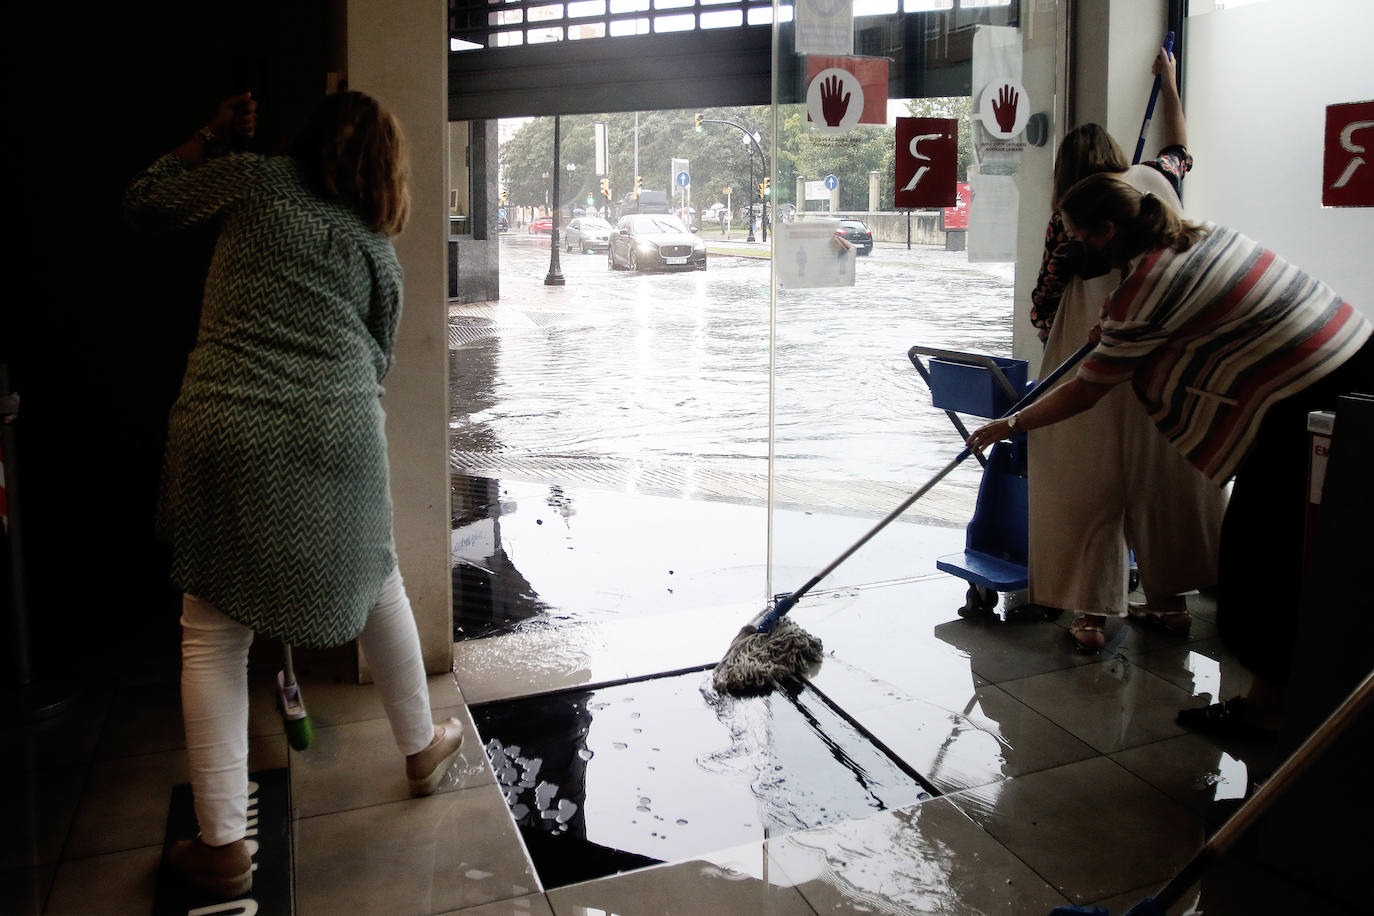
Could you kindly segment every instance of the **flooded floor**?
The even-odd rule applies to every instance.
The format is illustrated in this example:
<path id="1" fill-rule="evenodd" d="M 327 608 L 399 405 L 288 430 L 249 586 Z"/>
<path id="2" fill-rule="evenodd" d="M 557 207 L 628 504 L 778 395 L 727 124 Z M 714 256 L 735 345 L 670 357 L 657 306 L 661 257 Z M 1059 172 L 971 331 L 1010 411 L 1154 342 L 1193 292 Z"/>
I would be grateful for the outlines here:
<path id="1" fill-rule="evenodd" d="M 736 699 L 715 693 L 708 671 L 474 706 L 472 714 L 511 813 L 545 888 L 559 887 L 665 861 L 679 861 L 726 848 L 901 807 L 932 797 L 927 787 L 879 749 L 812 689 L 760 698 Z"/>

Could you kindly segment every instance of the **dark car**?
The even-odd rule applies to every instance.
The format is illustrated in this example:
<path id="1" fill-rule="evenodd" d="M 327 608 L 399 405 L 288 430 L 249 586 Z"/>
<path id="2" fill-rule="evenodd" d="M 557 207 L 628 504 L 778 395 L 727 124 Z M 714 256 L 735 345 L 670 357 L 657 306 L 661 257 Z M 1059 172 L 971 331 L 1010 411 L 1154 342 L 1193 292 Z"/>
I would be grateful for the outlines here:
<path id="1" fill-rule="evenodd" d="M 706 269 L 706 244 L 690 231 L 679 219 L 669 214 L 633 214 L 621 218 L 610 240 L 608 251 L 608 267 L 612 270 L 627 268 L 634 271 L 666 269 Z"/>
<path id="2" fill-rule="evenodd" d="M 552 218 L 548 216 L 543 216 L 535 218 L 530 224 L 529 229 L 530 233 L 551 233 L 552 229 Z"/>
<path id="3" fill-rule="evenodd" d="M 858 255 L 870 255 L 873 248 L 873 240 L 871 232 L 861 220 L 855 219 L 841 219 L 840 226 L 836 231 L 836 235 L 842 237 L 856 247 Z"/>
<path id="4" fill-rule="evenodd" d="M 571 252 L 575 250 L 586 252 L 606 249 L 609 245 L 609 237 L 614 230 L 610 223 L 598 217 L 592 216 L 575 217 L 569 222 L 564 231 L 566 251 Z"/>

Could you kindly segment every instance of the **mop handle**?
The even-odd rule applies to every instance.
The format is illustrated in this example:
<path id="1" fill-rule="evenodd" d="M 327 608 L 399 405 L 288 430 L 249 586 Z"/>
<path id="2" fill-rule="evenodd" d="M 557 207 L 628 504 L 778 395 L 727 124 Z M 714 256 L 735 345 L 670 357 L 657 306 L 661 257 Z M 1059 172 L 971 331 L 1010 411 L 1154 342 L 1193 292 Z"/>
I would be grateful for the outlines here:
<path id="1" fill-rule="evenodd" d="M 966 446 L 958 455 L 917 491 L 907 498 L 827 566 L 797 590 L 776 600 L 773 605 L 757 618 L 753 626 L 758 631 L 769 632 L 778 619 L 784 615 L 810 590 L 890 523 L 903 513 L 935 485 L 972 454 L 972 449 Z M 997 419 L 1004 419 L 1029 405 L 1093 350 L 1096 346 L 1096 342 L 1088 341 L 1016 403 Z"/>
<path id="2" fill-rule="evenodd" d="M 1204 846 L 1153 898 L 1162 910 L 1177 902 L 1211 862 L 1225 854 L 1282 793 L 1314 763 L 1344 731 L 1374 700 L 1374 672 L 1370 672 L 1339 706 L 1306 739 L 1256 792 L 1213 835 Z"/>
<path id="3" fill-rule="evenodd" d="M 1133 165 L 1140 162 L 1146 140 L 1146 135 L 1153 113 L 1159 92 L 1161 88 L 1162 74 L 1157 74 L 1154 79 L 1151 93 L 1132 161 Z M 1174 34 L 1171 30 L 1164 38 L 1163 47 L 1165 51 L 1171 53 L 1174 45 Z"/>

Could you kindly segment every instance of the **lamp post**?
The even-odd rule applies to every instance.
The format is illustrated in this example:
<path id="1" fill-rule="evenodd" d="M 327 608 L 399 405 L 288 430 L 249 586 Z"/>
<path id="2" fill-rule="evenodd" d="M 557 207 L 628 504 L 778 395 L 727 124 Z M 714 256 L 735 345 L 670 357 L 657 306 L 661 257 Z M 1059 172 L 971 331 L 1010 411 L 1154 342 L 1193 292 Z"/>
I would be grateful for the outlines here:
<path id="1" fill-rule="evenodd" d="M 544 281 L 544 285 L 557 286 L 565 285 L 565 279 L 561 272 L 559 257 L 559 212 L 560 208 L 559 171 L 558 164 L 560 160 L 561 132 L 560 117 L 555 115 L 553 146 L 553 171 L 552 206 L 550 236 L 550 260 L 548 272 Z"/>

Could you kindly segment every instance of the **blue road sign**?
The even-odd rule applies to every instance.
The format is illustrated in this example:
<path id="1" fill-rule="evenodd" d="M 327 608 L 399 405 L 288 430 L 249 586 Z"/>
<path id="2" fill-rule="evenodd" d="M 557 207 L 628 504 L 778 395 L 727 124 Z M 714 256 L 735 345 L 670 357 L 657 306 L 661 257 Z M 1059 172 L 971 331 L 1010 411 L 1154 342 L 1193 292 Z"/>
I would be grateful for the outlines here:
<path id="1" fill-rule="evenodd" d="M 838 185 L 838 178 L 833 174 L 829 174 L 824 180 L 824 184 L 827 190 L 835 190 Z"/>
<path id="2" fill-rule="evenodd" d="M 686 187 L 690 184 L 690 180 L 688 172 L 684 170 L 677 173 L 675 180 L 677 185 L 682 187 Z"/>
<path id="3" fill-rule="evenodd" d="M 506 210 L 503 206 L 498 211 L 499 218 L 506 218 L 507 214 Z"/>

